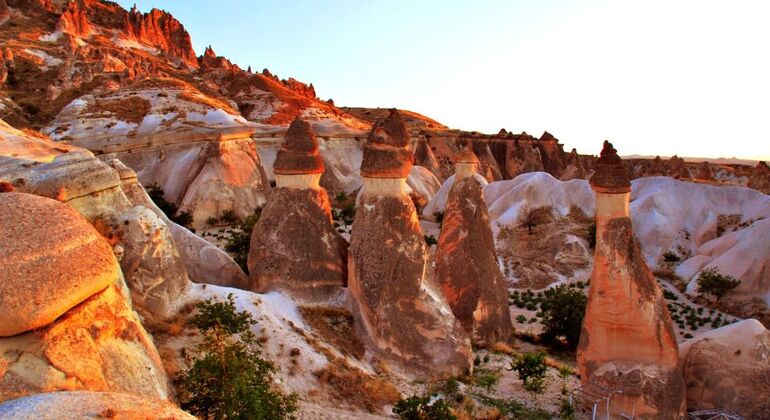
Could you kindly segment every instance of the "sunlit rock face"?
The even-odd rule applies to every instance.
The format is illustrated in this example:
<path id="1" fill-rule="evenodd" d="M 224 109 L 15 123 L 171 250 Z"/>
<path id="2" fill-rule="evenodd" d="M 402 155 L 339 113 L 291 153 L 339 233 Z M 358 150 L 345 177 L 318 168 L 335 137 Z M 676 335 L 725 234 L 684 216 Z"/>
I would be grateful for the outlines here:
<path id="1" fill-rule="evenodd" d="M 623 394 L 614 397 L 610 410 L 613 415 L 635 412 L 640 418 L 682 418 L 685 409 L 684 384 L 678 369 L 678 350 L 670 316 L 660 290 L 646 263 L 632 231 L 629 215 L 629 200 L 630 184 L 625 167 L 610 143 L 606 142 L 590 183 L 596 194 L 596 210 L 597 238 L 590 292 L 577 357 L 582 381 L 600 383 L 611 389 L 621 390 Z"/>
<path id="2" fill-rule="evenodd" d="M 109 392 L 75 391 L 65 391 L 33 395 L 13 400 L 0 405 L 0 419 L 41 419 L 78 420 L 86 418 L 98 418 L 103 417 L 107 414 L 117 419 L 148 419 L 152 418 L 182 420 L 193 420 L 197 418 L 183 411 L 168 401 L 153 399 L 129 393 Z"/>
<path id="3" fill-rule="evenodd" d="M 488 212 L 482 194 L 481 186 L 475 178 L 476 168 L 479 162 L 474 153 L 467 149 L 456 161 L 456 172 L 455 181 L 449 193 L 436 255 L 436 271 L 444 295 L 458 320 L 476 343 L 484 344 L 507 340 L 513 332 L 508 306 L 507 287 L 498 266 Z"/>
<path id="4" fill-rule="evenodd" d="M 131 301 L 116 259 L 109 244 L 87 221 L 70 207 L 54 200 L 27 194 L 10 192 L 0 194 L 0 211 L 4 216 L 0 221 L 0 291 L 0 351 L 0 401 L 35 393 L 65 390 L 125 391 L 153 398 L 165 399 L 169 396 L 168 381 L 153 343 L 132 309 Z"/>
<path id="5" fill-rule="evenodd" d="M 365 148 L 361 171 L 364 178 L 364 190 L 360 198 L 354 222 L 348 261 L 348 288 L 358 331 L 374 354 L 397 368 L 420 378 L 433 379 L 447 378 L 461 373 L 470 368 L 471 351 L 469 338 L 455 318 L 437 283 L 426 276 L 428 253 L 414 205 L 403 188 L 411 166 L 411 155 L 406 128 L 398 113 L 393 111 L 386 120 L 375 123 Z"/>
<path id="6" fill-rule="evenodd" d="M 686 389 L 688 410 L 725 409 L 738 413 L 748 419 L 761 419 L 770 418 L 770 343 L 770 332 L 756 319 L 749 319 L 707 332 L 681 344 L 679 348 Z"/>
<path id="7" fill-rule="evenodd" d="M 274 165 L 277 184 L 252 233 L 248 262 L 251 281 L 250 289 L 259 292 L 282 290 L 297 298 L 308 301 L 325 301 L 341 292 L 346 282 L 347 243 L 333 227 L 330 203 L 326 191 L 319 186 L 320 177 L 324 170 L 323 162 L 318 151 L 318 141 L 309 124 L 296 118 L 287 132 L 284 142 Z"/>

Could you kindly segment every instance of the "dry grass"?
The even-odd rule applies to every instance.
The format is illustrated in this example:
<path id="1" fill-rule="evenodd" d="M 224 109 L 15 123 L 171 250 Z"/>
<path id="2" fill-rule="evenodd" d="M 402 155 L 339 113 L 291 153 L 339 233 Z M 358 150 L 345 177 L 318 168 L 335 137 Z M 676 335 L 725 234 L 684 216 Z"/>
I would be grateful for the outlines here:
<path id="1" fill-rule="evenodd" d="M 304 320 L 320 335 L 329 343 L 339 350 L 342 354 L 355 357 L 360 360 L 364 356 L 365 350 L 363 343 L 359 340 L 354 330 L 354 320 L 352 314 L 348 311 L 342 308 L 321 306 L 301 306 L 299 310 Z"/>
<path id="2" fill-rule="evenodd" d="M 343 401 L 355 407 L 363 407 L 368 411 L 373 413 L 380 411 L 385 404 L 393 404 L 401 398 L 400 392 L 391 384 L 381 379 L 373 377 L 358 369 L 349 365 L 345 362 L 338 359 L 329 363 L 322 369 L 314 373 L 320 383 L 327 387 L 334 399 Z"/>
<path id="3" fill-rule="evenodd" d="M 485 347 L 489 350 L 493 352 L 506 354 L 510 355 L 514 353 L 514 348 L 507 343 L 498 341 L 490 344 Z"/>

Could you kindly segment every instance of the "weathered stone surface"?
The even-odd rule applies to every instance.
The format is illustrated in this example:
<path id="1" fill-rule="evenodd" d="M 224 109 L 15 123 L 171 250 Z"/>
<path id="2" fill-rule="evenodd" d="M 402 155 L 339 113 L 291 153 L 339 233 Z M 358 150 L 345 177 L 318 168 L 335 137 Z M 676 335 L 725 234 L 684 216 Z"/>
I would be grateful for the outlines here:
<path id="1" fill-rule="evenodd" d="M 0 194 L 0 289 L 0 336 L 11 336 L 47 325 L 69 309 L 111 284 L 120 276 L 120 271 L 110 246 L 91 225 L 70 207 L 57 201 L 28 194 L 11 192 Z"/>
<path id="2" fill-rule="evenodd" d="M 610 142 L 605 141 L 601 153 L 599 160 L 595 164 L 595 172 L 589 180 L 592 187 L 597 191 L 605 193 L 622 193 L 630 191 L 631 185 L 629 176 L 625 166 Z"/>
<path id="3" fill-rule="evenodd" d="M 0 420 L 80 420 L 86 418 L 114 418 L 124 420 L 143 420 L 152 418 L 170 420 L 192 420 L 196 418 L 166 401 L 142 397 L 137 395 L 127 393 L 109 392 L 69 391 L 39 394 L 8 401 L 0 405 Z"/>
<path id="4" fill-rule="evenodd" d="M 185 302 L 190 285 L 185 266 L 179 253 L 175 247 L 169 228 L 154 212 L 143 206 L 137 206 L 123 214 L 117 219 L 119 235 L 122 239 L 124 250 L 120 264 L 131 291 L 132 301 L 138 308 L 145 319 L 149 321 L 171 318 Z"/>
<path id="5" fill-rule="evenodd" d="M 318 141 L 309 123 L 297 117 L 291 124 L 287 132 L 282 146 L 273 165 L 273 170 L 275 174 L 289 175 L 296 174 L 311 174 L 324 172 L 324 164 L 319 152 Z"/>
<path id="6" fill-rule="evenodd" d="M 364 192 L 361 198 L 354 222 L 348 261 L 348 288 L 352 301 L 357 330 L 377 356 L 420 378 L 446 378 L 460 374 L 470 367 L 471 352 L 469 338 L 453 315 L 436 282 L 426 278 L 427 250 L 414 206 L 407 196 L 383 196 Z"/>
<path id="7" fill-rule="evenodd" d="M 363 159 L 361 166 L 361 176 L 371 178 L 406 178 L 411 168 L 413 160 L 408 131 L 398 111 L 393 109 L 388 117 L 375 123 L 364 146 Z"/>
<path id="8" fill-rule="evenodd" d="M 679 348 L 686 388 L 688 410 L 702 410 L 719 408 L 733 411 L 742 415 L 747 419 L 759 419 L 770 418 L 770 339 L 770 332 L 756 319 L 749 319 L 707 332 L 683 343 Z"/>
<path id="9" fill-rule="evenodd" d="M 444 294 L 454 314 L 475 342 L 482 344 L 508 340 L 513 331 L 508 304 L 508 296 L 505 281 L 499 269 L 487 208 L 482 195 L 481 186 L 474 177 L 466 177 L 455 182 L 450 191 L 446 207 L 436 255 L 436 265 L 437 275 Z"/>
<path id="10" fill-rule="evenodd" d="M 418 140 L 414 155 L 414 164 L 425 168 L 433 173 L 437 178 L 441 177 L 441 167 L 432 150 L 427 140 L 423 137 Z"/>
<path id="11" fill-rule="evenodd" d="M 334 228 L 331 221 L 331 209 L 326 191 L 322 189 L 277 187 L 273 190 L 270 199 L 252 233 L 248 264 L 251 281 L 250 289 L 259 292 L 282 290 L 299 299 L 311 301 L 322 301 L 339 292 L 346 282 L 347 243 Z"/>

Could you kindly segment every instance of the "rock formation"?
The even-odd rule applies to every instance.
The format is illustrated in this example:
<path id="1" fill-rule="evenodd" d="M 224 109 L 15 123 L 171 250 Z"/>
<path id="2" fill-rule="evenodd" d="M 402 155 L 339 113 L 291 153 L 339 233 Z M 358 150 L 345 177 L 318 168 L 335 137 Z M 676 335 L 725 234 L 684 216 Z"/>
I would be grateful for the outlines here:
<path id="1" fill-rule="evenodd" d="M 142 397 L 134 394 L 113 392 L 71 391 L 38 394 L 17 399 L 0 404 L 0 419 L 72 420 L 79 420 L 87 418 L 103 418 L 108 417 L 126 420 L 137 419 L 195 420 L 195 417 L 181 410 L 170 402 Z"/>
<path id="2" fill-rule="evenodd" d="M 697 336 L 683 343 L 679 349 L 686 388 L 688 410 L 726 409 L 737 413 L 748 419 L 761 419 L 770 418 L 770 343 L 770 333 L 758 320 L 748 319 Z"/>
<path id="3" fill-rule="evenodd" d="M 498 266 L 494 242 L 487 207 L 482 195 L 481 185 L 476 181 L 475 176 L 479 161 L 471 149 L 465 148 L 456 161 L 456 175 L 446 206 L 436 254 L 436 271 L 443 292 L 454 314 L 475 342 L 485 344 L 507 340 L 513 331 L 508 304 L 508 296 L 506 284 Z"/>
<path id="4" fill-rule="evenodd" d="M 318 141 L 309 124 L 299 118 L 294 120 L 288 130 L 282 147 L 274 164 L 274 171 L 277 183 L 252 233 L 248 262 L 251 282 L 249 289 L 260 292 L 283 290 L 300 299 L 312 301 L 324 301 L 339 292 L 346 283 L 347 242 L 339 235 L 332 224 L 330 203 L 326 191 L 318 185 L 324 166 L 318 151 Z"/>
<path id="5" fill-rule="evenodd" d="M 480 162 L 478 169 L 478 172 L 489 182 L 498 181 L 503 179 L 502 173 L 500 169 L 499 165 L 491 151 L 489 145 L 489 141 L 485 141 L 481 142 L 474 142 L 473 145 L 474 150 Z"/>
<path id="6" fill-rule="evenodd" d="M 543 161 L 541 157 L 541 152 L 537 147 L 533 147 L 529 142 L 514 140 L 506 144 L 505 173 L 508 179 L 514 178 L 522 173 L 544 171 Z"/>
<path id="7" fill-rule="evenodd" d="M 432 150 L 427 139 L 423 137 L 418 140 L 416 149 L 414 155 L 414 164 L 423 167 L 432 172 L 437 178 L 441 177 L 441 167 Z"/>
<path id="8" fill-rule="evenodd" d="M 426 277 L 428 253 L 413 203 L 405 193 L 405 179 L 410 171 L 412 160 L 408 133 L 399 113 L 393 109 L 388 118 L 375 123 L 364 147 L 364 155 L 361 170 L 364 185 L 354 221 L 348 260 L 348 288 L 358 331 L 375 355 L 420 378 L 446 378 L 462 373 L 470 367 L 471 348 L 469 338 L 453 315 L 435 280 Z"/>
<path id="9" fill-rule="evenodd" d="M 629 213 L 630 181 L 623 163 L 610 143 L 606 141 L 590 182 L 596 198 L 596 243 L 591 286 L 577 356 L 582 381 L 598 383 L 623 394 L 614 396 L 610 410 L 613 415 L 635 412 L 640 418 L 682 418 L 685 409 L 684 386 L 679 370 L 678 350 L 670 316 L 665 301 L 633 235 Z"/>
<path id="10" fill-rule="evenodd" d="M 0 280 L 0 349 L 0 402 L 33 393 L 83 389 L 98 391 L 119 391 L 135 393 L 152 398 L 165 399 L 169 396 L 168 381 L 151 338 L 133 312 L 119 266 L 108 242 L 81 216 L 68 206 L 51 199 L 21 193 L 0 193 Z"/>

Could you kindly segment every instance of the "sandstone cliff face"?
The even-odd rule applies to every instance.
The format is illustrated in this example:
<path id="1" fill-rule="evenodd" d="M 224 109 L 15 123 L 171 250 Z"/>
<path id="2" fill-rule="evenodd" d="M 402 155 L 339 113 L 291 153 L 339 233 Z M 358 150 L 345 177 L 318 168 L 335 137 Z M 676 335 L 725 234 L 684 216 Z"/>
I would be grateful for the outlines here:
<path id="1" fill-rule="evenodd" d="M 332 226 L 330 202 L 324 189 L 275 188 L 267 205 L 263 210 L 252 236 L 248 262 L 251 281 L 250 289 L 259 292 L 282 290 L 294 297 L 302 300 L 320 302 L 327 300 L 340 292 L 347 281 L 347 243 Z"/>
<path id="2" fill-rule="evenodd" d="M 686 388 L 688 410 L 724 409 L 736 412 L 748 419 L 770 418 L 770 401 L 767 397 L 770 393 L 770 332 L 756 320 L 750 319 L 728 325 L 698 336 L 682 344 L 679 349 Z"/>
<path id="3" fill-rule="evenodd" d="M 101 391 L 123 391 L 165 400 L 169 395 L 168 380 L 152 340 L 133 312 L 121 272 L 110 246 L 90 224 L 69 206 L 50 199 L 21 193 L 2 193 L 0 197 L 0 208 L 5 216 L 0 223 L 1 251 L 0 270 L 3 290 L 0 311 L 4 314 L 0 342 L 0 401 L 34 393 L 82 389 Z"/>
<path id="4" fill-rule="evenodd" d="M 471 348 L 468 337 L 452 314 L 451 309 L 442 295 L 440 286 L 426 277 L 427 263 L 427 251 L 413 204 L 407 197 L 371 196 L 364 194 L 361 198 L 354 222 L 348 261 L 348 289 L 355 308 L 356 327 L 377 356 L 418 377 L 429 379 L 447 378 L 461 373 L 470 367 Z"/>
<path id="5" fill-rule="evenodd" d="M 525 142 L 514 141 L 508 143 L 506 148 L 505 171 L 507 178 L 514 178 L 522 173 L 531 172 L 544 171 L 543 163 L 540 150 Z"/>
<path id="6" fill-rule="evenodd" d="M 506 283 L 498 267 L 493 236 L 489 222 L 489 217 L 481 191 L 481 186 L 472 176 L 455 181 L 450 192 L 446 207 L 436 255 L 436 271 L 444 295 L 458 320 L 475 341 L 481 344 L 507 340 L 513 332 L 508 305 L 508 296 Z"/>

